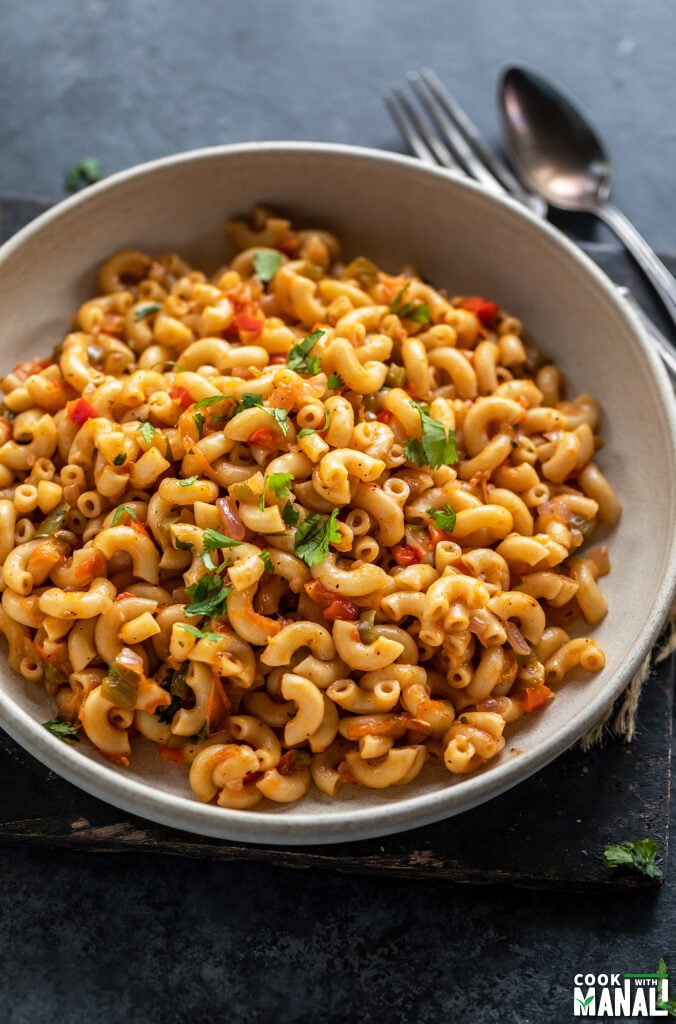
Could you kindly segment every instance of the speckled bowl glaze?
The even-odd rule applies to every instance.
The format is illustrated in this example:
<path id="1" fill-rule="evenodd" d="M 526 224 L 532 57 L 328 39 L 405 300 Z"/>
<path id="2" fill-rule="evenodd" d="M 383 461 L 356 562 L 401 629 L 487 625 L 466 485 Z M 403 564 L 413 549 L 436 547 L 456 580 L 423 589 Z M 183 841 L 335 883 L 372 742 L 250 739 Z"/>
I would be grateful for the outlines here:
<path id="1" fill-rule="evenodd" d="M 308 226 L 325 226 L 339 235 L 346 255 L 365 254 L 392 272 L 405 262 L 417 264 L 427 277 L 453 294 L 486 294 L 523 320 L 537 345 L 554 357 L 566 375 L 571 395 L 589 389 L 602 402 L 604 448 L 597 461 L 620 493 L 625 512 L 619 524 L 608 536 L 613 572 L 602 581 L 611 612 L 593 634 L 607 652 L 607 667 L 597 675 L 570 679 L 545 711 L 507 728 L 507 747 L 491 765 L 471 776 L 455 777 L 431 765 L 409 786 L 374 792 L 347 786 L 335 801 L 315 791 L 299 803 L 238 812 L 199 803 L 191 794 L 185 768 L 161 762 L 152 744 L 138 741 L 128 770 L 112 766 L 85 742 L 73 746 L 57 740 L 41 726 L 55 711 L 45 692 L 1 667 L 0 724 L 41 762 L 84 790 L 124 810 L 194 833 L 259 843 L 310 844 L 355 840 L 409 829 L 465 811 L 519 783 L 571 746 L 604 712 L 627 684 L 653 643 L 669 606 L 675 574 L 674 401 L 666 375 L 644 340 L 639 325 L 604 275 L 562 235 L 508 200 L 500 200 L 463 179 L 397 155 L 364 149 L 311 143 L 259 143 L 188 152 L 119 173 L 49 210 L 0 249 L 1 372 L 29 356 L 47 354 L 68 330 L 74 309 L 94 292 L 96 268 L 115 249 L 132 246 L 154 251 L 175 250 L 206 270 L 215 269 L 229 254 L 223 230 L 224 221 L 262 201 Z"/>

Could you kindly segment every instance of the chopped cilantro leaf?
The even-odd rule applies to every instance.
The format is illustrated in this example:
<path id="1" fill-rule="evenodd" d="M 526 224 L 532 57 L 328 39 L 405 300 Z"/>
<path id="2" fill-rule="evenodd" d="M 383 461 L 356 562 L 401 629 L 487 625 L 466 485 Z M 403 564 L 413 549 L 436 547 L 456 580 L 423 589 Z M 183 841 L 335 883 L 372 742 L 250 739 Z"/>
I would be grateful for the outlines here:
<path id="1" fill-rule="evenodd" d="M 414 321 L 421 324 L 428 323 L 431 318 L 430 307 L 424 303 L 412 303 L 414 302 L 403 303 L 403 297 L 410 285 L 407 283 L 400 290 L 395 297 L 390 306 L 391 312 Z"/>
<path id="2" fill-rule="evenodd" d="M 327 389 L 338 389 L 344 386 L 344 381 L 341 376 L 337 373 L 332 373 L 327 380 Z"/>
<path id="3" fill-rule="evenodd" d="M 183 487 L 187 487 L 192 485 L 199 479 L 198 475 L 192 475 L 192 476 L 179 480 L 179 485 Z"/>
<path id="4" fill-rule="evenodd" d="M 267 479 L 265 483 L 266 488 L 278 497 L 283 499 L 289 495 L 294 478 L 293 473 L 272 473 Z"/>
<path id="5" fill-rule="evenodd" d="M 203 413 L 199 412 L 195 412 L 192 417 L 195 423 L 198 433 L 199 439 L 202 439 L 206 418 Z"/>
<path id="6" fill-rule="evenodd" d="M 266 412 L 270 414 L 276 422 L 285 437 L 288 433 L 287 413 L 286 410 L 277 408 L 270 408 L 264 407 Z"/>
<path id="7" fill-rule="evenodd" d="M 330 411 L 325 411 L 325 418 L 324 425 L 320 428 L 305 428 L 300 431 L 298 435 L 298 440 L 315 433 L 324 433 L 328 428 L 330 424 Z"/>
<path id="8" fill-rule="evenodd" d="M 208 528 L 203 531 L 203 547 L 205 551 L 212 551 L 217 549 L 237 546 L 243 542 L 235 540 L 213 529 Z"/>
<path id="9" fill-rule="evenodd" d="M 263 283 L 268 283 L 275 275 L 279 269 L 282 263 L 282 258 L 280 254 L 276 252 L 264 251 L 254 253 L 253 262 L 254 269 L 257 275 Z"/>
<path id="10" fill-rule="evenodd" d="M 293 527 L 297 525 L 299 518 L 299 512 L 294 507 L 291 502 L 287 502 L 282 511 L 282 519 L 287 526 Z"/>
<path id="11" fill-rule="evenodd" d="M 99 161 L 93 158 L 85 158 L 65 172 L 64 181 L 65 190 L 70 193 L 74 193 L 85 187 L 98 181 L 101 177 L 101 170 Z"/>
<path id="12" fill-rule="evenodd" d="M 112 526 L 116 525 L 124 514 L 127 514 L 132 520 L 137 520 L 137 514 L 133 507 L 126 505 L 122 505 L 118 507 L 113 515 L 112 522 Z"/>
<path id="13" fill-rule="evenodd" d="M 192 616 L 204 615 L 212 618 L 221 610 L 233 588 L 225 587 L 219 575 L 204 574 L 198 582 L 187 588 L 185 592 L 190 601 L 185 607 L 186 614 Z"/>
<path id="14" fill-rule="evenodd" d="M 236 401 L 231 396 L 217 395 L 211 395 L 213 396 L 208 396 L 194 403 L 193 408 L 198 409 L 205 407 L 208 407 L 216 403 L 224 401 Z"/>
<path id="15" fill-rule="evenodd" d="M 192 551 L 192 544 L 189 542 L 184 542 L 177 537 L 173 539 L 175 547 L 181 550 Z"/>
<path id="16" fill-rule="evenodd" d="M 658 844 L 652 839 L 646 838 L 639 841 L 627 841 L 620 845 L 609 845 L 605 848 L 602 859 L 604 867 L 609 868 L 624 866 L 653 878 L 663 878 L 663 873 L 656 863 L 656 859 L 660 851 Z"/>
<path id="17" fill-rule="evenodd" d="M 445 504 L 444 509 L 440 510 L 431 508 L 427 509 L 427 513 L 433 520 L 437 527 L 448 532 L 453 532 L 456 522 L 456 512 L 449 504 Z"/>
<path id="18" fill-rule="evenodd" d="M 334 509 L 328 518 L 316 513 L 311 513 L 306 516 L 297 529 L 294 541 L 294 550 L 296 555 L 304 560 L 307 565 L 311 566 L 321 563 L 328 556 L 330 543 L 338 542 L 341 538 L 341 533 L 336 524 L 339 509 Z"/>
<path id="19" fill-rule="evenodd" d="M 183 623 L 179 623 L 179 628 L 185 630 L 198 639 L 207 639 L 214 642 L 220 642 L 225 637 L 221 634 L 201 630 L 194 626 Z"/>
<path id="20" fill-rule="evenodd" d="M 449 428 L 448 435 L 443 424 L 433 418 L 417 403 L 412 401 L 410 404 L 419 412 L 421 418 L 422 438 L 407 441 L 405 447 L 405 454 L 408 461 L 421 466 L 428 466 L 435 469 L 443 465 L 451 465 L 458 461 L 453 428 Z"/>
<path id="21" fill-rule="evenodd" d="M 315 374 L 319 372 L 321 363 L 319 357 L 310 357 L 309 354 L 311 350 L 317 342 L 326 332 L 321 329 L 317 329 L 304 337 L 301 341 L 290 350 L 287 361 L 287 367 L 300 373 Z"/>
<path id="22" fill-rule="evenodd" d="M 163 308 L 161 303 L 148 303 L 137 307 L 134 313 L 134 322 L 139 322 L 151 316 Z"/>
<path id="23" fill-rule="evenodd" d="M 267 550 L 262 550 L 259 555 L 260 558 L 263 562 L 266 572 L 272 574 L 274 573 L 274 569 L 271 558 L 270 552 Z"/>
<path id="24" fill-rule="evenodd" d="M 142 435 L 145 444 L 150 445 L 157 430 L 147 419 L 140 422 L 139 429 Z"/>
<path id="25" fill-rule="evenodd" d="M 57 719 L 53 719 L 43 724 L 45 728 L 58 738 L 65 741 L 72 741 L 79 742 L 78 729 L 74 724 Z"/>

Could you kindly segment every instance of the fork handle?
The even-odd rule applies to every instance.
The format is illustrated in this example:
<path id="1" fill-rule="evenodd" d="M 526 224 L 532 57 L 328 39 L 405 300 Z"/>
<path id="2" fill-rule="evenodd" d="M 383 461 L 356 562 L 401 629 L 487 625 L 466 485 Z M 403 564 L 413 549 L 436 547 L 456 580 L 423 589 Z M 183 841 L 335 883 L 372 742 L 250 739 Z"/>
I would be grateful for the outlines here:
<path id="1" fill-rule="evenodd" d="M 592 211 L 618 236 L 650 281 L 662 301 L 676 329 L 676 282 L 668 270 L 639 232 L 620 210 L 610 203 L 604 202 L 594 206 Z"/>

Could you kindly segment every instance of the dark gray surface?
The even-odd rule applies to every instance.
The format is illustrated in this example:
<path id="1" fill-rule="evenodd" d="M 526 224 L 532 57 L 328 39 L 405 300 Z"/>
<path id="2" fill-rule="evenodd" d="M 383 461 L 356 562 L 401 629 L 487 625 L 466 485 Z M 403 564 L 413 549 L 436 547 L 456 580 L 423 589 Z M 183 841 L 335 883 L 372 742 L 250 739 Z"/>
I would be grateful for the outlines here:
<path id="1" fill-rule="evenodd" d="M 494 888 L 484 890 L 290 870 L 252 864 L 197 864 L 179 859 L 0 850 L 0 1021 L 15 1024 L 63 1022 L 210 1022 L 225 1014 L 228 1021 L 339 1022 L 465 1022 L 535 1024 L 572 1020 L 572 976 L 579 970 L 652 971 L 663 954 L 676 970 L 674 869 L 660 893 L 604 897 L 552 896 Z M 379 90 L 419 64 L 433 64 L 487 134 L 495 136 L 497 122 L 491 104 L 496 67 L 505 60 L 528 59 L 565 84 L 601 126 L 618 165 L 615 199 L 657 248 L 676 250 L 673 171 L 676 160 L 673 45 L 676 9 L 670 0 L 641 5 L 632 0 L 572 0 L 555 6 L 535 0 L 405 3 L 401 0 L 318 2 L 181 3 L 177 0 L 55 0 L 17 4 L 0 4 L 0 192 L 36 192 L 58 197 L 63 169 L 88 154 L 99 158 L 107 172 L 172 151 L 218 142 L 268 138 L 311 138 L 401 148 L 380 105 Z"/>

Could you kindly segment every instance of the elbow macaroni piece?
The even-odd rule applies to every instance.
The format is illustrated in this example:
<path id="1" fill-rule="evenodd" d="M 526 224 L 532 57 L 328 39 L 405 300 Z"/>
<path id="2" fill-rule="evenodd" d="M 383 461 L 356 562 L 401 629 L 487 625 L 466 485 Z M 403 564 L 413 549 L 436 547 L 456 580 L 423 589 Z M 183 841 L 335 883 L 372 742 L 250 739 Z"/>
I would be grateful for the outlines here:
<path id="1" fill-rule="evenodd" d="M 130 249 L 109 256 L 99 274 L 101 292 L 77 311 L 76 326 L 53 357 L 20 363 L 1 383 L 7 416 L 0 416 L 0 631 L 8 642 L 10 667 L 54 696 L 59 717 L 72 721 L 113 764 L 128 765 L 136 733 L 156 744 L 162 758 L 187 766 L 196 798 L 234 811 L 302 799 L 312 784 L 334 799 L 347 784 L 376 789 L 409 784 L 431 759 L 456 776 L 479 769 L 501 753 L 505 727 L 544 703 L 570 671 L 596 672 L 606 661 L 596 641 L 562 631 L 577 614 L 594 626 L 608 611 L 598 581 L 609 569 L 607 549 L 579 550 L 599 520 L 612 526 L 620 516 L 619 499 L 595 462 L 599 408 L 588 393 L 563 402 L 564 381 L 553 363 L 533 372 L 521 322 L 500 310 L 477 316 L 477 300 L 451 299 L 408 273 L 389 275 L 362 258 L 343 265 L 337 238 L 323 230 L 295 231 L 290 222 L 259 206 L 248 221 L 231 221 L 227 231 L 240 252 L 210 280 L 173 254 L 155 257 Z"/>

